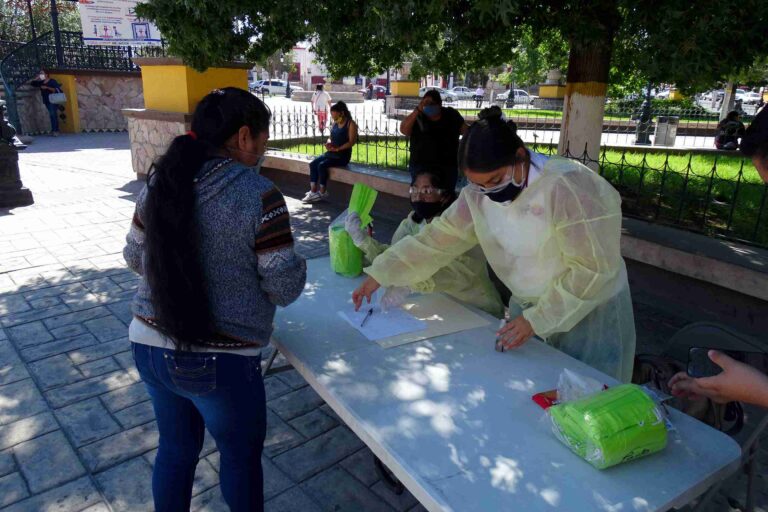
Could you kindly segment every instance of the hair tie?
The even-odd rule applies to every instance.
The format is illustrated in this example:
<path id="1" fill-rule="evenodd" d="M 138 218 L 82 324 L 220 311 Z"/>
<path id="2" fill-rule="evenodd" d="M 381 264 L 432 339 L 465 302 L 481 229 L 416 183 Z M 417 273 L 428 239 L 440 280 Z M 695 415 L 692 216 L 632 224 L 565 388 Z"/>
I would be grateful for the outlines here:
<path id="1" fill-rule="evenodd" d="M 196 141 L 198 138 L 197 134 L 193 131 L 191 130 L 186 132 L 186 134 L 194 140 Z"/>

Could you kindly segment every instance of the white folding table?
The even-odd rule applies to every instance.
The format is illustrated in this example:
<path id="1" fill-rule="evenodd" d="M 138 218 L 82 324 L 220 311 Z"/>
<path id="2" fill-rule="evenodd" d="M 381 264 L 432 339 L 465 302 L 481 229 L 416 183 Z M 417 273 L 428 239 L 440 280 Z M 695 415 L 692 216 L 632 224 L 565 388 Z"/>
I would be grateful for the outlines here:
<path id="1" fill-rule="evenodd" d="M 737 469 L 742 455 L 739 445 L 728 436 L 673 409 L 670 416 L 676 428 L 664 452 L 605 470 L 597 470 L 568 450 L 554 437 L 543 411 L 531 399 L 532 394 L 554 388 L 564 367 L 614 386 L 617 381 L 535 339 L 519 349 L 501 353 L 494 351 L 494 334 L 498 320 L 492 320 L 488 326 L 388 349 L 368 340 L 339 317 L 336 312 L 351 305 L 351 293 L 361 280 L 342 278 L 331 271 L 328 258 L 309 260 L 306 291 L 297 302 L 277 312 L 273 340 L 277 348 L 355 433 L 428 510 L 465 512 L 513 510 L 530 511 L 574 510 L 661 511 L 685 505 Z"/>

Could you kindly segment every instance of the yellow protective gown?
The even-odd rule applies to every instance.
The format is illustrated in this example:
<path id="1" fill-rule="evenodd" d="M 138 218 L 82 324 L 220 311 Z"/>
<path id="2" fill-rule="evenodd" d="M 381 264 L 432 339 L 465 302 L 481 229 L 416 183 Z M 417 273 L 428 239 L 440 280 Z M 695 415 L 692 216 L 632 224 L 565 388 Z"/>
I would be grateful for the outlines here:
<path id="1" fill-rule="evenodd" d="M 535 175 L 531 173 L 528 186 L 513 202 L 505 204 L 493 202 L 481 193 L 464 187 L 456 202 L 417 235 L 405 238 L 380 255 L 365 272 L 385 286 L 401 286 L 426 279 L 438 269 L 479 243 L 490 265 L 500 279 L 511 291 L 510 312 L 512 318 L 521 313 L 529 321 L 537 335 L 560 350 L 622 381 L 628 382 L 631 378 L 635 347 L 634 319 L 625 265 L 620 252 L 621 219 L 620 196 L 609 183 L 586 167 L 572 160 L 556 157 L 548 158 L 532 153 L 532 160 L 540 164 Z"/>
<path id="2" fill-rule="evenodd" d="M 443 292 L 461 301 L 479 308 L 499 318 L 503 317 L 503 305 L 498 292 L 488 276 L 487 263 L 480 247 L 473 247 L 463 254 L 452 257 L 450 262 L 437 270 L 431 275 L 426 275 L 416 282 L 410 282 L 400 286 L 408 286 L 413 292 L 422 293 Z M 401 222 L 392 238 L 392 245 L 411 235 L 417 235 L 427 224 L 426 222 L 418 223 L 413 220 L 412 213 Z M 385 251 L 389 246 L 367 236 L 365 240 L 357 246 L 364 252 L 365 261 L 369 264 Z"/>

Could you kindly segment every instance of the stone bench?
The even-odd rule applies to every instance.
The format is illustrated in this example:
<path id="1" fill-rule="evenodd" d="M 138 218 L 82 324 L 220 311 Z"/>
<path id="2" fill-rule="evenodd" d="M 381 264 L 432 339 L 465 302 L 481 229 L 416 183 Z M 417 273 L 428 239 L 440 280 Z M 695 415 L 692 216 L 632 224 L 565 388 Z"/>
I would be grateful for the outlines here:
<path id="1" fill-rule="evenodd" d="M 626 258 L 680 275 L 702 281 L 768 302 L 768 250 L 709 237 L 686 231 L 625 217 L 623 221 L 622 240 L 622 254 Z M 363 183 L 379 191 L 379 197 L 374 207 L 373 215 L 399 222 L 410 210 L 409 188 L 410 176 L 405 172 L 388 170 L 355 164 L 345 168 L 337 167 L 331 168 L 328 189 L 333 203 L 347 204 L 354 183 Z M 282 189 L 290 193 L 302 194 L 309 188 L 309 163 L 313 157 L 302 155 L 292 155 L 279 152 L 269 152 L 263 165 L 263 174 L 271 179 Z"/>

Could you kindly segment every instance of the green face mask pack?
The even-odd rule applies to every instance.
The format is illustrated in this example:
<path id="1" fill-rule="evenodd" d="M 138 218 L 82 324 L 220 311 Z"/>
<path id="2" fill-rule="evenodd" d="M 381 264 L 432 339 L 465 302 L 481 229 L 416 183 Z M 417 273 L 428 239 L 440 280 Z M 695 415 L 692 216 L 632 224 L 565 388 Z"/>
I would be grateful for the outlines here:
<path id="1" fill-rule="evenodd" d="M 346 277 L 356 277 L 362 273 L 363 259 L 362 251 L 355 246 L 351 238 L 345 229 L 344 222 L 348 212 L 355 212 L 361 217 L 361 227 L 367 227 L 373 220 L 370 213 L 377 197 L 378 191 L 360 183 L 355 183 L 350 200 L 348 210 L 334 220 L 329 227 L 329 245 L 331 266 L 333 271 Z"/>
<path id="2" fill-rule="evenodd" d="M 548 410 L 552 423 L 553 431 L 558 438 L 575 453 L 597 468 L 602 469 L 643 457 L 663 450 L 667 443 L 667 429 L 664 416 L 654 401 L 638 386 L 631 384 L 623 384 L 581 399 L 552 406 Z"/>

